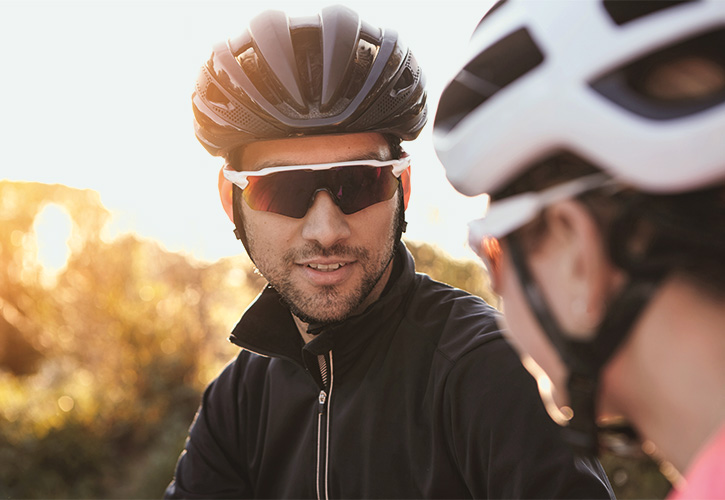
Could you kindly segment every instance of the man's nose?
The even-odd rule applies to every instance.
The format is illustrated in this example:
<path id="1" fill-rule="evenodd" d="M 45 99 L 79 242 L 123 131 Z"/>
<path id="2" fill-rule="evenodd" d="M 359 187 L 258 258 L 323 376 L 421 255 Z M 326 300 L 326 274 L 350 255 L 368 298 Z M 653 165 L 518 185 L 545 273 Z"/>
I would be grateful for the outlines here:
<path id="1" fill-rule="evenodd" d="M 309 240 L 314 240 L 324 247 L 329 247 L 340 241 L 348 238 L 351 234 L 351 230 L 345 215 L 334 201 L 329 193 L 323 190 L 316 193 L 312 204 L 309 208 L 303 220 L 302 237 Z"/>

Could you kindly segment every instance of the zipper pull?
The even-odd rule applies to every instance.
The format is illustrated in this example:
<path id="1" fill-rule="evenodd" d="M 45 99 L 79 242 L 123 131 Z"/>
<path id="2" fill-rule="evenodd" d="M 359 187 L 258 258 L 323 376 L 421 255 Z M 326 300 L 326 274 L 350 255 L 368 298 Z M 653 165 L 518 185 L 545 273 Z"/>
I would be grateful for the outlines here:
<path id="1" fill-rule="evenodd" d="M 322 390 L 319 395 L 318 402 L 319 400 L 319 412 L 320 414 L 324 413 L 327 397 L 326 391 Z"/>

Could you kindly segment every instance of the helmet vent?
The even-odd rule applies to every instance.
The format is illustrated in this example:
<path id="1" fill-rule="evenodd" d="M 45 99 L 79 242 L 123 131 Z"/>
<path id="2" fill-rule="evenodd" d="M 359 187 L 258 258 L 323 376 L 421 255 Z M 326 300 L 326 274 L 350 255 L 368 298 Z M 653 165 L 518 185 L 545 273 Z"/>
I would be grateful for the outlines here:
<path id="1" fill-rule="evenodd" d="M 321 99 L 323 61 L 320 52 L 321 41 L 319 30 L 307 28 L 300 28 L 291 32 L 291 37 L 295 53 L 295 59 L 300 89 L 308 109 L 303 109 L 293 105 L 293 101 L 289 99 L 282 99 L 287 106 L 278 106 L 279 110 L 290 116 L 296 116 L 300 113 L 307 113 L 318 107 Z"/>
<path id="2" fill-rule="evenodd" d="M 403 92 L 409 88 L 415 83 L 415 79 L 409 67 L 406 67 L 396 82 L 394 86 L 394 92 L 396 95 Z"/>
<path id="3" fill-rule="evenodd" d="M 368 128 L 378 124 L 382 123 L 391 116 L 397 116 L 396 112 L 401 105 L 407 102 L 411 93 L 416 87 L 415 83 L 420 81 L 421 76 L 421 72 L 411 53 L 409 51 L 404 62 L 401 66 L 402 70 L 400 76 L 390 91 L 385 93 L 381 94 L 377 101 L 356 123 L 363 128 Z M 402 79 L 403 83 L 399 85 Z"/>
<path id="4" fill-rule="evenodd" d="M 250 46 L 240 53 L 236 58 L 242 69 L 254 86 L 267 101 L 274 105 L 279 104 L 279 99 L 273 90 L 270 80 L 267 76 L 270 70 L 263 68 L 260 64 L 260 59 L 254 47 Z"/>
<path id="5" fill-rule="evenodd" d="M 209 81 L 206 90 L 206 97 L 209 102 L 214 105 L 220 108 L 227 110 L 231 108 L 231 103 L 229 99 L 213 82 Z"/>
<path id="6" fill-rule="evenodd" d="M 592 88 L 613 102 L 633 113 L 646 118 L 657 120 L 667 120 L 679 118 L 700 112 L 725 102 L 725 54 L 722 49 L 725 45 L 725 27 L 710 32 L 662 49 L 617 69 L 591 83 Z"/>
<path id="7" fill-rule="evenodd" d="M 196 85 L 196 91 L 202 99 L 206 101 L 210 107 L 217 116 L 222 118 L 228 123 L 238 129 L 266 134 L 276 132 L 276 128 L 270 125 L 264 120 L 254 114 L 246 110 L 253 105 L 247 96 L 240 94 L 237 98 L 243 97 L 246 102 L 246 106 L 242 106 L 235 100 L 228 98 L 209 75 L 206 69 L 203 69 Z"/>
<path id="8" fill-rule="evenodd" d="M 472 37 L 478 32 L 482 25 L 489 17 L 493 12 L 497 10 L 505 4 L 509 0 L 498 0 L 484 15 L 474 30 Z"/>
<path id="9" fill-rule="evenodd" d="M 697 0 L 633 0 L 629 1 L 615 0 L 603 0 L 603 4 L 605 9 L 613 21 L 618 25 L 622 25 L 634 20 L 647 16 L 654 13 L 683 3 L 686 3 Z"/>
<path id="10" fill-rule="evenodd" d="M 436 126 L 449 130 L 456 126 L 467 115 L 499 91 L 536 67 L 543 62 L 544 56 L 526 29 L 521 28 L 492 45 L 467 64 L 451 83 L 441 97 L 436 120 Z"/>
<path id="11" fill-rule="evenodd" d="M 369 74 L 373 64 L 378 54 L 380 47 L 377 45 L 361 38 L 358 42 L 358 44 L 352 64 L 352 70 L 349 80 L 349 84 L 344 93 L 344 97 L 350 100 L 354 99 L 356 95 L 360 92 Z"/>

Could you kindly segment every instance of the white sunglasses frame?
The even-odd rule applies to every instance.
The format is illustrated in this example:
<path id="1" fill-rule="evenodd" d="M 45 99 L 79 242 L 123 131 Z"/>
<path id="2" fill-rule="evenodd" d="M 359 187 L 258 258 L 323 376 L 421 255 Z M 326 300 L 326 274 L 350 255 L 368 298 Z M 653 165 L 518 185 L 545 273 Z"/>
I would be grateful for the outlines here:
<path id="1" fill-rule="evenodd" d="M 223 167 L 223 174 L 226 179 L 243 190 L 249 185 L 248 177 L 261 177 L 281 172 L 294 171 L 312 171 L 329 170 L 334 168 L 354 166 L 370 166 L 378 168 L 393 166 L 392 174 L 399 178 L 410 164 L 410 156 L 407 155 L 402 158 L 384 161 L 371 159 L 365 160 L 357 160 L 316 164 L 280 166 L 269 167 L 254 171 L 236 171 L 228 164 Z"/>
<path id="2" fill-rule="evenodd" d="M 557 202 L 572 198 L 591 190 L 615 184 L 615 180 L 603 173 L 599 173 L 582 177 L 556 185 L 538 192 L 527 192 L 516 195 L 491 203 L 485 216 L 469 222 L 468 227 L 469 233 L 468 237 L 469 247 L 479 254 L 477 249 L 484 238 L 491 237 L 498 239 L 502 238 L 523 226 L 534 219 L 537 214 L 547 207 Z"/>

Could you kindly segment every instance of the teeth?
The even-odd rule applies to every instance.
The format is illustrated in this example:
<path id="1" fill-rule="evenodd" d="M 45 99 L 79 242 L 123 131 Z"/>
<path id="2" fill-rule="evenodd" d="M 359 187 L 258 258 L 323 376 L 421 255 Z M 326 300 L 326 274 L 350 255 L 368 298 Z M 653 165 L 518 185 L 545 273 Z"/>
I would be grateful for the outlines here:
<path id="1" fill-rule="evenodd" d="M 333 271 L 338 269 L 344 265 L 344 264 L 340 263 L 336 263 L 334 264 L 308 264 L 308 267 L 321 271 Z"/>

